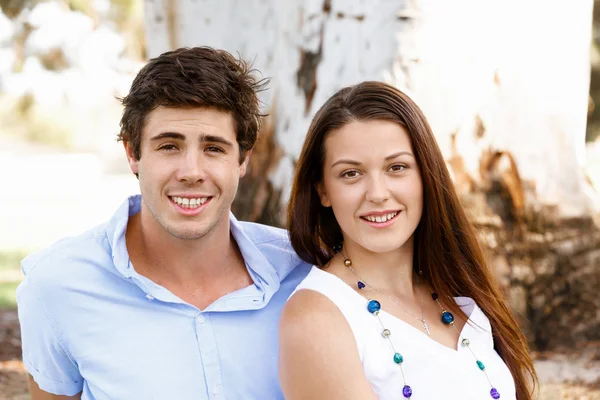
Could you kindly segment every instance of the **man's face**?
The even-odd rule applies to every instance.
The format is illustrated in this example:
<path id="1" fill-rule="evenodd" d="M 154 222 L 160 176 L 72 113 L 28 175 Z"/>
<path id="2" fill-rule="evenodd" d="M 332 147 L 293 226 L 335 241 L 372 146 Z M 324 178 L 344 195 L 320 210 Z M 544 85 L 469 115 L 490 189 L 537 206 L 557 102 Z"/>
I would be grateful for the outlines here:
<path id="1" fill-rule="evenodd" d="M 186 240 L 199 239 L 216 230 L 228 228 L 229 212 L 237 191 L 239 179 L 245 175 L 249 156 L 241 165 L 234 120 L 230 114 L 210 108 L 173 108 L 159 107 L 149 114 L 143 129 L 140 148 L 141 156 L 137 161 L 133 155 L 133 149 L 129 143 L 124 143 L 131 170 L 139 175 L 140 189 L 142 196 L 142 209 L 152 216 L 145 229 L 161 228 L 174 237 Z"/>

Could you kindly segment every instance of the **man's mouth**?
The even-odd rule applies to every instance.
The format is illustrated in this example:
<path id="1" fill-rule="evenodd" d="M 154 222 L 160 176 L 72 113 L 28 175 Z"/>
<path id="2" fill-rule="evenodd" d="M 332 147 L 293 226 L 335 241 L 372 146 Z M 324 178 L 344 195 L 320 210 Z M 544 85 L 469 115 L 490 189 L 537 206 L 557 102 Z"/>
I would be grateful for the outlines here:
<path id="1" fill-rule="evenodd" d="M 179 206 L 183 208 L 190 209 L 194 209 L 199 207 L 211 198 L 209 197 L 189 197 L 169 196 L 170 199 Z"/>

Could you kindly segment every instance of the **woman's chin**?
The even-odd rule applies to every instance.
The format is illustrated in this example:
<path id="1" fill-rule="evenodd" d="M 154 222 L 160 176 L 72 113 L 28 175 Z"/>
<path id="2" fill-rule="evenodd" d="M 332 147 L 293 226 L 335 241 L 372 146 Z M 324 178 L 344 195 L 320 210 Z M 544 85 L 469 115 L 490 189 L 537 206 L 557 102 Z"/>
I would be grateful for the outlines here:
<path id="1" fill-rule="evenodd" d="M 407 241 L 398 242 L 398 240 L 391 241 L 387 243 L 380 240 L 380 241 L 369 243 L 365 243 L 361 246 L 366 250 L 372 253 L 382 254 L 400 251 L 406 248 Z"/>

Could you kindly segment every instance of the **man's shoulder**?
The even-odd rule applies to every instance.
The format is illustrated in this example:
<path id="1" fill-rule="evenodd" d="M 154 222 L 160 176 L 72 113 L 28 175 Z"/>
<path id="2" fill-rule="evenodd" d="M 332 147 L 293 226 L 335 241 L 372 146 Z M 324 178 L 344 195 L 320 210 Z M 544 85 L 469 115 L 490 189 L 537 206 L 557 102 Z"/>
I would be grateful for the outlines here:
<path id="1" fill-rule="evenodd" d="M 243 221 L 239 221 L 240 226 L 246 235 L 254 244 L 258 246 L 265 243 L 269 243 L 278 242 L 282 245 L 288 246 L 290 244 L 288 231 L 284 229 L 259 223 Z"/>
<path id="2" fill-rule="evenodd" d="M 291 244 L 288 231 L 284 229 L 252 222 L 244 222 L 240 221 L 239 223 L 244 233 L 254 245 L 274 268 L 281 281 L 287 278 L 292 278 L 297 275 L 290 272 L 295 271 L 300 276 L 306 274 L 311 266 L 304 262 L 295 252 Z"/>
<path id="3" fill-rule="evenodd" d="M 32 253 L 22 260 L 21 267 L 24 275 L 29 278 L 34 277 L 38 280 L 38 277 L 46 279 L 58 276 L 64 277 L 79 265 L 91 262 L 93 263 L 100 262 L 110 257 L 110 248 L 106 234 L 106 224 L 102 224 L 80 234 L 70 237 L 66 237 L 47 247 L 38 251 Z"/>

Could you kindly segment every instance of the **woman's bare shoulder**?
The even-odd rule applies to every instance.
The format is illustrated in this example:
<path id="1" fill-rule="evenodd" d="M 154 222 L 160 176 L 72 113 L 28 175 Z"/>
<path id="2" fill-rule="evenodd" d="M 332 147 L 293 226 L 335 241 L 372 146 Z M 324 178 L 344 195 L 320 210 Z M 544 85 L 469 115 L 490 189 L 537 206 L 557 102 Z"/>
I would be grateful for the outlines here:
<path id="1" fill-rule="evenodd" d="M 302 289 L 295 293 L 288 301 L 283 310 L 280 323 L 280 380 L 286 399 L 319 399 L 323 398 L 372 399 L 376 398 L 369 384 L 365 378 L 353 333 L 343 314 L 331 300 L 321 293 L 312 290 Z"/>

